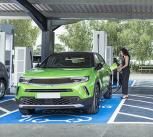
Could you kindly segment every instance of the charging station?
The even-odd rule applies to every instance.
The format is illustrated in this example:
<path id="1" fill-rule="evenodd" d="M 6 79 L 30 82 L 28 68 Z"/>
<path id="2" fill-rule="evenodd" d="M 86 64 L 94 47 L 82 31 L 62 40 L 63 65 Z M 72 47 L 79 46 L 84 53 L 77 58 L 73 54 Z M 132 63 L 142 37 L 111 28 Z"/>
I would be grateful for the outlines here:
<path id="1" fill-rule="evenodd" d="M 107 45 L 107 33 L 103 31 L 93 31 L 93 50 L 91 51 L 99 53 L 104 59 L 109 66 L 111 66 L 113 63 L 113 47 Z"/>
<path id="2" fill-rule="evenodd" d="M 107 45 L 107 33 L 103 31 L 93 31 L 93 50 L 91 51 L 99 53 L 104 59 L 106 63 L 110 66 L 113 64 L 113 54 L 114 56 L 113 51 L 113 47 Z M 114 83 L 113 84 L 114 79 L 113 81 L 114 77 L 113 72 L 112 73 L 112 86 Z M 118 78 L 117 82 L 119 79 L 118 75 L 119 76 L 117 73 L 117 80 Z M 117 85 L 118 87 L 118 82 Z"/>
<path id="3" fill-rule="evenodd" d="M 107 33 L 103 31 L 93 31 L 93 52 L 96 52 L 100 54 L 104 59 L 106 62 L 107 54 L 107 50 L 106 52 L 107 44 Z"/>
<path id="4" fill-rule="evenodd" d="M 5 66 L 8 72 L 9 76 L 9 90 L 11 94 L 15 92 L 12 90 L 10 90 L 12 87 L 16 86 L 20 76 L 27 70 L 31 69 L 34 66 L 32 65 L 33 59 L 33 55 L 32 48 L 28 47 L 14 47 L 14 39 L 13 41 L 14 35 L 14 28 L 12 25 L 2 24 L 4 25 L 0 25 L 0 47 L 1 51 L 0 58 L 0 62 L 2 62 Z"/>
<path id="5" fill-rule="evenodd" d="M 15 47 L 15 53 L 14 64 L 15 62 L 14 69 L 14 85 L 16 86 L 19 79 L 25 71 L 33 68 L 33 55 L 32 48 L 28 47 Z"/>
<path id="6" fill-rule="evenodd" d="M 14 48 L 13 39 L 14 31 L 14 27 L 12 25 L 8 25 L 4 24 L 5 25 L 0 25 L 0 42 L 1 40 L 0 45 L 1 52 L 0 57 L 0 62 L 2 62 L 6 67 L 9 74 L 9 89 L 11 89 L 11 87 L 13 84 L 12 78 L 12 74 L 14 70 L 13 64 Z"/>

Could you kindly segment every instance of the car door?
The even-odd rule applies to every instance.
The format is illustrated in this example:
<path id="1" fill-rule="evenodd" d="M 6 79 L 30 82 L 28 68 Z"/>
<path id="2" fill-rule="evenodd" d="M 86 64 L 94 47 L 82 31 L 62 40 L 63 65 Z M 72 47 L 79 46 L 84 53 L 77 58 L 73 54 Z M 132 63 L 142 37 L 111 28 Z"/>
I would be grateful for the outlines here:
<path id="1" fill-rule="evenodd" d="M 100 74 L 102 81 L 104 90 L 105 89 L 107 88 L 109 84 L 110 76 L 111 73 L 109 65 L 106 64 L 104 59 L 103 58 L 100 54 L 96 54 L 99 61 L 103 66 L 100 72 L 102 74 Z"/>

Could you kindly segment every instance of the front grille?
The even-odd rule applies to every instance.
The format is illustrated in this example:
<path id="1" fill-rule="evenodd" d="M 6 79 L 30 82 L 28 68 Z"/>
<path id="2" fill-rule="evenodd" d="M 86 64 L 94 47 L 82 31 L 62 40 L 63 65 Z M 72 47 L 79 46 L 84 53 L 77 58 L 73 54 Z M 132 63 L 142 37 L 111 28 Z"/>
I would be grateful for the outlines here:
<path id="1" fill-rule="evenodd" d="M 55 78 L 57 79 L 31 79 L 29 82 L 29 83 L 34 84 L 60 84 L 73 83 L 74 81 L 72 79 L 68 78 L 57 78 L 59 79 Z"/>
<path id="2" fill-rule="evenodd" d="M 25 92 L 72 92 L 72 89 L 26 89 Z"/>
<path id="3" fill-rule="evenodd" d="M 19 104 L 26 105 L 67 105 L 65 104 L 69 105 L 67 104 L 73 104 L 77 103 L 80 99 L 79 97 L 65 97 L 57 99 L 37 99 L 29 97 L 23 97 L 19 99 Z"/>

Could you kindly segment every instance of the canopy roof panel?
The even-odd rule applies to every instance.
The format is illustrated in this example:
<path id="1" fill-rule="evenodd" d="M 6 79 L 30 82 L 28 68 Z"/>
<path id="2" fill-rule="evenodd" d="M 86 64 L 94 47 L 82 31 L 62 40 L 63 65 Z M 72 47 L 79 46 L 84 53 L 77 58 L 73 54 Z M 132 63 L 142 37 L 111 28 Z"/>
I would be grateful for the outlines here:
<path id="1" fill-rule="evenodd" d="M 127 19 L 140 18 L 145 19 L 149 18 L 149 19 L 153 18 L 153 0 L 29 0 L 27 1 L 33 5 L 31 6 L 33 6 L 45 16 L 48 18 L 68 19 L 79 19 L 88 19 L 95 18 L 93 19 L 106 18 L 110 18 Z M 27 11 L 15 2 L 15 0 L 1 0 L 0 3 L 0 16 L 28 16 Z"/>
<path id="2" fill-rule="evenodd" d="M 69 23 L 72 23 L 77 20 L 82 19 L 152 19 L 153 17 L 153 0 L 0 0 L 0 18 L 17 18 L 21 17 L 22 18 L 26 18 L 30 16 L 38 25 L 42 30 L 52 29 L 56 28 L 61 25 Z"/>

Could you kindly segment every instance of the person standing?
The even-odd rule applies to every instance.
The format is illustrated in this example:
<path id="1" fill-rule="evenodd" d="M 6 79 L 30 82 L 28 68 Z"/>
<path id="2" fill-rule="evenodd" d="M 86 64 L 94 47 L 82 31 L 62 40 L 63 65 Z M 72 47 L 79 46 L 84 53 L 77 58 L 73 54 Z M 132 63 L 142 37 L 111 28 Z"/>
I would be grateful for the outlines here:
<path id="1" fill-rule="evenodd" d="M 120 51 L 120 55 L 122 56 L 122 60 L 120 66 L 119 65 L 118 70 L 121 74 L 121 80 L 122 82 L 121 81 L 122 85 L 122 95 L 123 93 L 122 99 L 127 99 L 128 97 L 128 84 L 130 72 L 130 56 L 128 50 L 126 48 L 122 48 Z"/>

